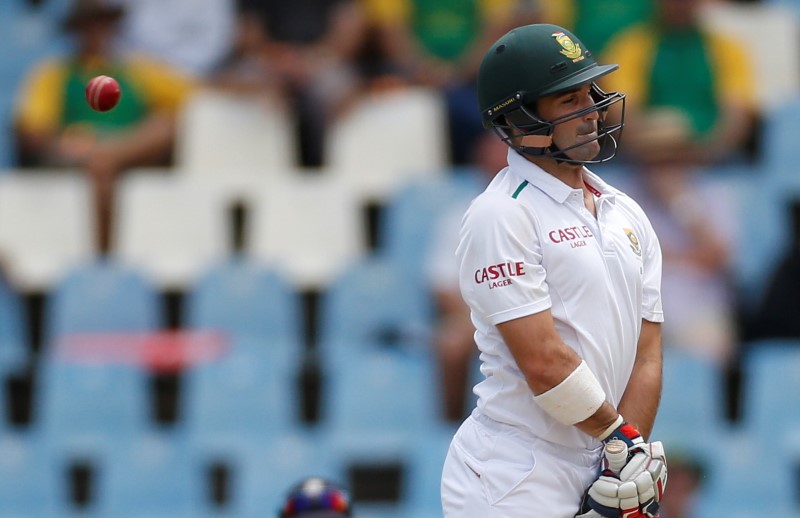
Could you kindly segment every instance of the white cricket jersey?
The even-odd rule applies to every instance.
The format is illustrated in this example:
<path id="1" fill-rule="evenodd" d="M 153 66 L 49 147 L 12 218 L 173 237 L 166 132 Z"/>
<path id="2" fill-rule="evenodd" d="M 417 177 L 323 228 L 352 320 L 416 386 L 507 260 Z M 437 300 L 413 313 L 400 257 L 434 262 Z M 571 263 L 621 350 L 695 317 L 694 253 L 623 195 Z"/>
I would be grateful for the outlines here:
<path id="1" fill-rule="evenodd" d="M 642 319 L 657 322 L 663 321 L 660 291 L 661 255 L 658 241 L 647 217 L 636 202 L 586 170 L 583 179 L 595 198 L 597 219 L 585 208 L 583 191 L 568 186 L 510 149 L 507 168 L 499 172 L 484 192 L 473 201 L 463 218 L 457 252 L 461 293 L 471 309 L 484 380 L 475 387 L 479 412 L 494 420 L 528 429 L 532 434 L 552 442 L 578 448 L 596 449 L 600 443 L 575 427 L 561 424 L 538 406 L 527 383 L 495 325 L 500 323 L 550 309 L 560 338 L 586 361 L 615 407 L 619 404 L 632 370 Z"/>

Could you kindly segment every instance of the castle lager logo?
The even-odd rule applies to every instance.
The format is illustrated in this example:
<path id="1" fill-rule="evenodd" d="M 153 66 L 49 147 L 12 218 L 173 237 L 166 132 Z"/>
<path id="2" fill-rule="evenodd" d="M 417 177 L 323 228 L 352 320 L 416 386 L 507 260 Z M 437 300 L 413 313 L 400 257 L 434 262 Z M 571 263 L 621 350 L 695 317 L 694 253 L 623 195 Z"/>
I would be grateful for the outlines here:
<path id="1" fill-rule="evenodd" d="M 477 284 L 486 284 L 491 289 L 499 288 L 513 284 L 512 277 L 517 277 L 525 275 L 524 263 L 520 261 L 518 262 L 507 261 L 500 263 L 491 265 L 477 269 L 474 274 L 474 279 Z"/>
<path id="2" fill-rule="evenodd" d="M 580 46 L 571 40 L 571 38 L 562 32 L 557 32 L 552 34 L 556 41 L 561 45 L 562 49 L 560 53 L 571 59 L 574 63 L 584 59 L 583 52 Z"/>

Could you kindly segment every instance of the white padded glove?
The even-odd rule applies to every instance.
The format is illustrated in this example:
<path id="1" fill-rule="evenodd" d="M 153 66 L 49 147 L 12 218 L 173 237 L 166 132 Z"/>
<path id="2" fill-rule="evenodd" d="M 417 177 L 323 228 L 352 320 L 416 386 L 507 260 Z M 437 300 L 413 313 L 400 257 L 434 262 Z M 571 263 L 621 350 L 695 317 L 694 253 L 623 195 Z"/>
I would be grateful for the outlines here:
<path id="1" fill-rule="evenodd" d="M 592 484 L 584 498 L 578 518 L 595 518 L 599 517 L 616 518 L 654 518 L 658 516 L 659 503 L 663 495 L 667 479 L 666 461 L 662 442 L 640 443 L 629 450 L 627 461 L 619 472 L 608 468 L 608 460 L 604 462 L 604 469 L 599 478 Z"/>

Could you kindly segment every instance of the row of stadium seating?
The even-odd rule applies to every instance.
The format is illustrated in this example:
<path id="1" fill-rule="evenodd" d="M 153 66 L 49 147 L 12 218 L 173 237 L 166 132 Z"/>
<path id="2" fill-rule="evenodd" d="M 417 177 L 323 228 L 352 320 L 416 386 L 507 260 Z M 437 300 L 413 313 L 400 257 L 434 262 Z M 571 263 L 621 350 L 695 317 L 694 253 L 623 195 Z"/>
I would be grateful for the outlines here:
<path id="1" fill-rule="evenodd" d="M 213 516 L 216 511 L 235 516 L 255 516 L 277 505 L 280 490 L 291 480 L 312 472 L 353 482 L 358 470 L 400 468 L 399 495 L 380 505 L 364 516 L 436 516 L 438 475 L 452 429 L 436 417 L 437 388 L 429 351 L 417 348 L 388 348 L 354 340 L 338 350 L 342 356 L 325 353 L 322 420 L 310 427 L 300 423 L 295 377 L 301 362 L 300 347 L 281 352 L 282 343 L 240 340 L 202 342 L 201 336 L 185 337 L 181 344 L 184 379 L 178 420 L 170 427 L 156 425 L 152 417 L 152 400 L 147 385 L 154 352 L 142 357 L 130 353 L 132 348 L 155 344 L 144 337 L 104 334 L 93 343 L 88 335 L 75 335 L 39 360 L 35 419 L 27 427 L 0 426 L 0 516 L 62 516 L 72 505 L 66 467 L 89 465 L 94 487 L 84 510 L 88 516 Z M 793 480 L 800 456 L 800 385 L 800 344 L 796 341 L 751 344 L 743 363 L 745 381 L 743 419 L 734 425 L 722 418 L 722 373 L 716 365 L 670 348 L 665 352 L 664 393 L 654 434 L 675 452 L 688 452 L 704 463 L 707 475 L 701 496 L 702 516 L 729 516 L 731 508 L 748 517 L 764 512 L 789 516 L 794 504 Z M 228 472 L 228 496 L 217 503 L 208 479 L 216 465 Z"/>

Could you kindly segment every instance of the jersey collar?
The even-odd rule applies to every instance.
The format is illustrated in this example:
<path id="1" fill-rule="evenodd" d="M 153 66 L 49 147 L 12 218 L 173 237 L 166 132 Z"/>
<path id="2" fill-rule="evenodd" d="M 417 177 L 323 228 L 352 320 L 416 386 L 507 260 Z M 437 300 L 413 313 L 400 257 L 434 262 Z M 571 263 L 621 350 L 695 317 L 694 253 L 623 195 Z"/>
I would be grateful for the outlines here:
<path id="1" fill-rule="evenodd" d="M 510 169 L 546 194 L 558 203 L 564 203 L 575 190 L 528 160 L 512 149 L 508 149 L 508 164 Z M 613 202 L 616 191 L 595 174 L 584 168 L 584 180 L 595 195 Z"/>

